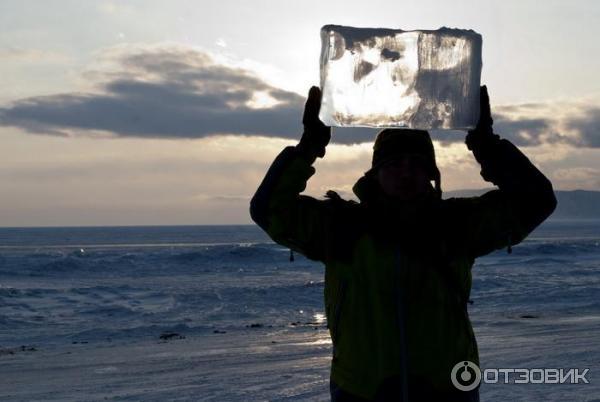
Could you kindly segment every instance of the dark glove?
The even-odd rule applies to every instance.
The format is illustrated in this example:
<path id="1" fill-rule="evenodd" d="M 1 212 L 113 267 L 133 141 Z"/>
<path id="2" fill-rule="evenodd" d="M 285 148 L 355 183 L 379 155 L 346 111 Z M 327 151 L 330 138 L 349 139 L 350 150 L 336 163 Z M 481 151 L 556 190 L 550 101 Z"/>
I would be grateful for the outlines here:
<path id="1" fill-rule="evenodd" d="M 501 150 L 506 147 L 501 144 L 500 136 L 493 133 L 493 120 L 491 116 L 491 112 L 489 98 L 486 85 L 480 87 L 480 117 L 475 129 L 468 131 L 465 141 L 468 149 L 472 151 L 476 160 L 481 166 L 480 174 L 484 179 L 497 185 L 507 180 L 502 179 L 506 176 L 507 164 L 502 162 L 504 158 L 498 157 L 505 152 Z"/>
<path id="2" fill-rule="evenodd" d="M 493 121 L 490 108 L 489 97 L 486 85 L 480 87 L 480 113 L 479 120 L 475 128 L 475 129 L 468 131 L 465 142 L 469 150 L 475 151 L 486 143 L 491 142 L 498 139 L 499 137 L 493 133 Z"/>
<path id="3" fill-rule="evenodd" d="M 496 185 L 507 192 L 524 192 L 536 187 L 536 183 L 546 183 L 547 179 L 533 166 L 526 156 L 519 151 L 513 144 L 493 132 L 489 98 L 486 86 L 482 86 L 480 90 L 480 116 L 477 126 L 467 134 L 465 142 L 474 155 L 481 167 L 480 173 L 483 179 Z"/>
<path id="4" fill-rule="evenodd" d="M 303 118 L 304 131 L 300 141 L 296 148 L 305 156 L 312 161 L 318 157 L 323 157 L 325 154 L 325 148 L 329 142 L 331 137 L 331 128 L 325 125 L 319 118 L 319 113 L 321 105 L 321 91 L 318 87 L 314 86 L 310 88 L 306 103 Z"/>

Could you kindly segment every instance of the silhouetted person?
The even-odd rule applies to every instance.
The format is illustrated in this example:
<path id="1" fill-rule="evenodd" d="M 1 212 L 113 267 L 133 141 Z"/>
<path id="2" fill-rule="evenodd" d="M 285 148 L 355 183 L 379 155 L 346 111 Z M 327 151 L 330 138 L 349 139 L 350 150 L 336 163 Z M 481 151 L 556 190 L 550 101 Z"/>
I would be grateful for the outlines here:
<path id="1" fill-rule="evenodd" d="M 460 361 L 479 363 L 477 346 L 467 311 L 471 282 L 471 271 L 475 258 L 520 242 L 555 210 L 556 202 L 551 183 L 513 144 L 493 133 L 488 94 L 484 86 L 481 92 L 481 116 L 477 127 L 466 135 L 466 144 L 480 164 L 482 177 L 499 187 L 478 197 L 441 200 L 440 172 L 435 161 L 434 148 L 428 132 L 419 130 L 385 129 L 376 137 L 371 168 L 352 188 L 360 202 L 346 201 L 330 190 L 325 201 L 300 194 L 315 171 L 312 165 L 317 157 L 324 157 L 331 130 L 318 119 L 321 91 L 314 86 L 309 93 L 303 118 L 304 132 L 298 145 L 285 148 L 274 161 L 252 200 L 250 210 L 252 218 L 276 242 L 325 264 L 325 309 L 333 347 L 330 386 L 332 401 L 479 401 L 478 389 L 460 392 L 451 383 L 451 370 Z"/>

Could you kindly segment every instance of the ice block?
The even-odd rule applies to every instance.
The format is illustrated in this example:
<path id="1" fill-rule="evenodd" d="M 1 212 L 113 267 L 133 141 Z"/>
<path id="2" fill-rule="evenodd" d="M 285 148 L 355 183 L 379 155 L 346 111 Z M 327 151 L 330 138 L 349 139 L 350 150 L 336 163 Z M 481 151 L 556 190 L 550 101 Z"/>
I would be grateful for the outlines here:
<path id="1" fill-rule="evenodd" d="M 479 97 L 482 36 L 471 30 L 444 28 L 436 30 L 423 30 L 405 31 L 398 29 L 370 28 L 358 28 L 326 24 L 321 30 L 322 47 L 320 66 L 322 97 L 320 119 L 328 126 L 397 127 L 424 129 L 470 129 L 476 125 L 479 115 Z"/>

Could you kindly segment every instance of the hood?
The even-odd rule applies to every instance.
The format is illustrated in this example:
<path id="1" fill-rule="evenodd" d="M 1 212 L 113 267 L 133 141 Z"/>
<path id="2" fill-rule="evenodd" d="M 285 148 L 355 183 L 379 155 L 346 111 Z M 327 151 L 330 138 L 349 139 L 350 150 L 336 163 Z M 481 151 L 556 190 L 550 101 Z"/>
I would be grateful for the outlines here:
<path id="1" fill-rule="evenodd" d="M 362 204 L 369 205 L 378 204 L 376 205 L 386 204 L 395 205 L 399 207 L 406 206 L 410 204 L 419 204 L 431 200 L 437 200 L 435 189 L 431 186 L 431 191 L 426 194 L 425 195 L 414 200 L 404 201 L 395 200 L 388 197 L 383 194 L 378 184 L 371 171 L 367 171 L 362 177 L 357 180 L 352 189 L 355 194 Z"/>
<path id="2" fill-rule="evenodd" d="M 360 201 L 362 203 L 369 203 L 369 201 L 373 201 L 377 196 L 380 191 L 378 185 L 373 177 L 368 174 L 367 172 L 355 183 L 352 189 L 354 193 Z"/>

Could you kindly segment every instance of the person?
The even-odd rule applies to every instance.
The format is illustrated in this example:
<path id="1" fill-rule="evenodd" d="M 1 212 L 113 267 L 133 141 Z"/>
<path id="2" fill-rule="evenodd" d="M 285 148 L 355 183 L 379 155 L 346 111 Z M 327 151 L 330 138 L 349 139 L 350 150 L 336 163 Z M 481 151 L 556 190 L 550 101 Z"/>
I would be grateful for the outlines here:
<path id="1" fill-rule="evenodd" d="M 467 311 L 471 286 L 471 269 L 476 258 L 520 242 L 554 211 L 556 200 L 551 183 L 513 144 L 494 133 L 486 86 L 481 88 L 481 110 L 478 125 L 466 135 L 466 144 L 481 166 L 481 176 L 498 187 L 478 197 L 442 199 L 441 180 L 431 139 L 427 130 L 383 129 L 375 140 L 371 168 L 354 185 L 353 190 L 360 202 L 345 200 L 330 190 L 322 201 L 302 194 L 315 169 L 311 166 L 318 157 L 323 158 L 331 130 L 318 119 L 322 93 L 317 86 L 310 89 L 303 117 L 304 131 L 298 145 L 287 147 L 276 157 L 250 203 L 251 217 L 274 241 L 325 265 L 324 301 L 328 326 L 333 346 L 330 382 L 331 401 L 479 401 L 479 390 L 461 391 L 452 385 L 451 370 L 458 362 L 469 361 L 479 365 L 478 349 Z"/>

